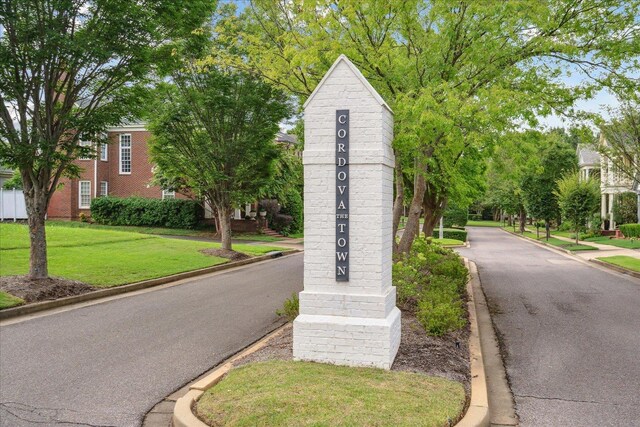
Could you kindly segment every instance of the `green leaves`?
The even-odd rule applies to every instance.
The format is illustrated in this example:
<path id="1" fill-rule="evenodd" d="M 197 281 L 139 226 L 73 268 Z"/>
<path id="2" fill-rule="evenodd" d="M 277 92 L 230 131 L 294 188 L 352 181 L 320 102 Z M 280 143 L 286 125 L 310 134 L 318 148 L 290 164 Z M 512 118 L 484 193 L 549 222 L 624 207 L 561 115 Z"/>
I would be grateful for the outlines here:
<path id="1" fill-rule="evenodd" d="M 291 110 L 286 96 L 280 91 L 256 77 L 243 72 L 224 72 L 212 66 L 202 68 L 194 67 L 192 63 L 187 63 L 182 70 L 173 74 L 173 84 L 162 85 L 157 92 L 156 111 L 149 126 L 154 135 L 150 145 L 151 157 L 158 167 L 156 175 L 168 181 L 182 181 L 183 185 L 218 208 L 228 210 L 232 207 L 262 197 L 275 172 L 274 162 L 282 154 L 274 142 L 274 137 L 279 128 L 279 122 L 290 115 Z"/>

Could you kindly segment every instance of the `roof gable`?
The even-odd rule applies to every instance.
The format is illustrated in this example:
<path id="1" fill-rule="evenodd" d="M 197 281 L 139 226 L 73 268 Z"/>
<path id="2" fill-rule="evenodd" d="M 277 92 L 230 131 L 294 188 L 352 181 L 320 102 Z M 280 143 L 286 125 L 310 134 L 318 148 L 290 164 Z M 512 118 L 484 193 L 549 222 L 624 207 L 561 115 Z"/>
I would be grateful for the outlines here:
<path id="1" fill-rule="evenodd" d="M 343 54 L 341 54 L 326 73 L 302 107 L 306 108 L 308 104 L 312 101 L 315 96 L 321 89 L 323 87 L 327 80 L 329 80 L 339 64 L 342 63 L 346 64 L 349 69 L 360 81 L 364 87 L 370 92 L 373 97 L 381 106 L 385 107 L 388 111 L 393 112 L 391 109 L 381 96 L 367 80 L 353 63 Z"/>

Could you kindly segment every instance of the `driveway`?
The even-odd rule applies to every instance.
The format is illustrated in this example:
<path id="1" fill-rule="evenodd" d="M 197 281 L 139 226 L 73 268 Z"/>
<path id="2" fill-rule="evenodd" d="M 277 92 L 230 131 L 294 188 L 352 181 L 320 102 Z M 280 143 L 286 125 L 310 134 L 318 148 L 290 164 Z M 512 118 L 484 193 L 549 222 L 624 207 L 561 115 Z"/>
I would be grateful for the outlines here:
<path id="1" fill-rule="evenodd" d="M 458 251 L 477 263 L 481 280 L 503 348 L 507 371 L 522 426 L 640 426 L 640 280 L 616 273 L 610 273 L 520 239 L 495 228 L 470 227 L 469 232 L 471 248 Z"/>
<path id="2" fill-rule="evenodd" d="M 275 312 L 292 293 L 302 290 L 303 276 L 302 253 L 190 280 L 187 284 L 155 290 L 91 305 L 0 326 L 0 425 L 8 427 L 55 425 L 139 426 L 146 412 L 164 397 L 281 324 Z"/>

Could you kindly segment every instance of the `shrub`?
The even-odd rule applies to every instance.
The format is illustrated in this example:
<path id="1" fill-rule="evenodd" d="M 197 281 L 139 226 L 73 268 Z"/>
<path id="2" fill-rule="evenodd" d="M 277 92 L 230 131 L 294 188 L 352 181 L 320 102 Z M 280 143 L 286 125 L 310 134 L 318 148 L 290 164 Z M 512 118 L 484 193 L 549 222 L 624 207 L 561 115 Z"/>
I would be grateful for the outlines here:
<path id="1" fill-rule="evenodd" d="M 468 218 L 468 208 L 462 208 L 455 206 L 448 206 L 445 210 L 443 217 L 443 221 L 444 227 L 448 228 L 454 226 L 462 227 L 466 226 Z"/>
<path id="2" fill-rule="evenodd" d="M 619 226 L 620 231 L 623 233 L 624 237 L 629 238 L 636 238 L 640 237 L 640 224 L 624 224 Z"/>
<path id="3" fill-rule="evenodd" d="M 612 208 L 613 211 L 614 221 L 619 224 L 628 224 L 637 223 L 638 219 L 637 216 L 637 194 L 633 192 L 625 192 L 615 196 L 615 201 Z"/>
<path id="4" fill-rule="evenodd" d="M 291 188 L 286 194 L 285 199 L 282 204 L 281 214 L 285 214 L 291 216 L 292 219 L 287 230 L 287 234 L 294 233 L 298 233 L 303 231 L 303 217 L 304 207 L 302 197 L 296 188 Z"/>
<path id="5" fill-rule="evenodd" d="M 276 315 L 281 316 L 285 316 L 288 321 L 293 321 L 299 314 L 299 298 L 297 293 L 293 293 L 290 299 L 286 299 L 282 309 L 276 310 Z"/>
<path id="6" fill-rule="evenodd" d="M 291 225 L 293 221 L 293 217 L 289 215 L 280 214 L 276 214 L 270 224 L 272 228 L 281 234 L 286 235 L 291 234 L 291 229 L 290 225 Z"/>
<path id="7" fill-rule="evenodd" d="M 432 243 L 430 239 L 417 238 L 409 254 L 402 255 L 393 265 L 393 281 L 396 288 L 399 305 L 404 309 L 415 313 L 418 320 L 429 334 L 440 335 L 463 327 L 466 323 L 466 313 L 464 309 L 464 303 L 468 273 L 459 256 L 452 251 Z"/>
<path id="8" fill-rule="evenodd" d="M 467 240 L 467 233 L 465 230 L 451 229 L 443 229 L 443 238 L 460 240 L 464 242 Z M 439 230 L 437 227 L 433 232 L 432 236 L 435 238 L 439 238 Z"/>
<path id="9" fill-rule="evenodd" d="M 134 197 L 126 198 L 106 197 L 92 199 L 91 208 L 91 214 L 94 221 L 102 224 L 178 228 L 190 229 L 196 228 L 203 215 L 202 206 L 197 202 L 192 200 L 174 199 L 153 199 Z"/>

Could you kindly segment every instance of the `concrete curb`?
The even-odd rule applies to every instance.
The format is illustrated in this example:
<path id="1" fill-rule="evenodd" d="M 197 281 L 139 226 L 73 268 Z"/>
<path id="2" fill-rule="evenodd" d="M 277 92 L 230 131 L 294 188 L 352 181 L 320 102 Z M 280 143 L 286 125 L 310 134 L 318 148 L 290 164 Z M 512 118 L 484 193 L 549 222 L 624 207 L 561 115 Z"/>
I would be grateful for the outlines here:
<path id="1" fill-rule="evenodd" d="M 632 270 L 626 269 L 626 268 L 611 264 L 594 258 L 593 259 L 589 259 L 589 262 L 591 262 L 620 273 L 628 275 L 636 278 L 640 278 L 640 273 Z"/>
<path id="2" fill-rule="evenodd" d="M 182 397 L 177 400 L 175 405 L 172 420 L 173 427 L 209 427 L 194 415 L 193 410 L 194 405 L 206 390 L 212 387 L 220 381 L 230 371 L 233 366 L 233 362 L 249 355 L 257 351 L 265 346 L 269 340 L 281 334 L 288 324 L 285 324 L 242 351 L 223 362 L 208 375 L 189 386 L 189 391 Z"/>
<path id="3" fill-rule="evenodd" d="M 255 263 L 297 253 L 302 251 L 295 249 L 284 251 L 280 251 L 239 261 L 232 262 L 176 274 L 126 285 L 94 291 L 76 296 L 72 296 L 50 301 L 46 301 L 0 310 L 0 320 L 3 320 L 78 303 L 94 300 L 140 290 L 176 281 L 195 277 Z"/>
<path id="4" fill-rule="evenodd" d="M 470 278 L 467 284 L 467 291 L 469 298 L 468 304 L 470 327 L 469 347 L 470 355 L 471 385 L 471 394 L 469 406 L 464 416 L 455 426 L 458 427 L 485 427 L 490 425 L 490 416 L 488 396 L 487 382 L 481 345 L 480 341 L 478 321 L 476 310 L 476 306 L 473 283 L 474 279 L 474 273 L 470 267 L 470 261 L 465 258 L 465 265 L 470 273 Z"/>
<path id="5" fill-rule="evenodd" d="M 467 290 L 469 297 L 468 306 L 471 332 L 469 342 L 471 377 L 471 396 L 469 406 L 464 416 L 455 426 L 460 427 L 488 427 L 491 421 L 485 364 L 480 336 L 480 331 L 476 309 L 479 281 L 476 266 L 465 258 L 465 265 L 470 273 L 470 278 L 467 284 Z M 175 402 L 173 421 L 174 427 L 208 427 L 191 412 L 195 404 L 205 391 L 219 382 L 233 368 L 233 362 L 254 352 L 265 346 L 269 340 L 281 333 L 287 325 L 284 325 L 243 351 L 222 364 L 207 376 L 196 382 L 189 387 L 189 392 Z"/>
<path id="6" fill-rule="evenodd" d="M 624 274 L 636 278 L 640 278 L 640 273 L 607 263 L 594 258 L 588 259 L 583 258 L 577 255 L 575 251 L 570 251 L 559 248 L 556 246 L 542 242 L 502 229 L 504 232 L 528 241 L 532 243 L 556 252 L 569 255 L 573 259 L 586 264 L 592 263 L 593 264 L 597 264 L 598 266 L 613 272 Z M 586 251 L 590 253 L 594 251 Z"/>

